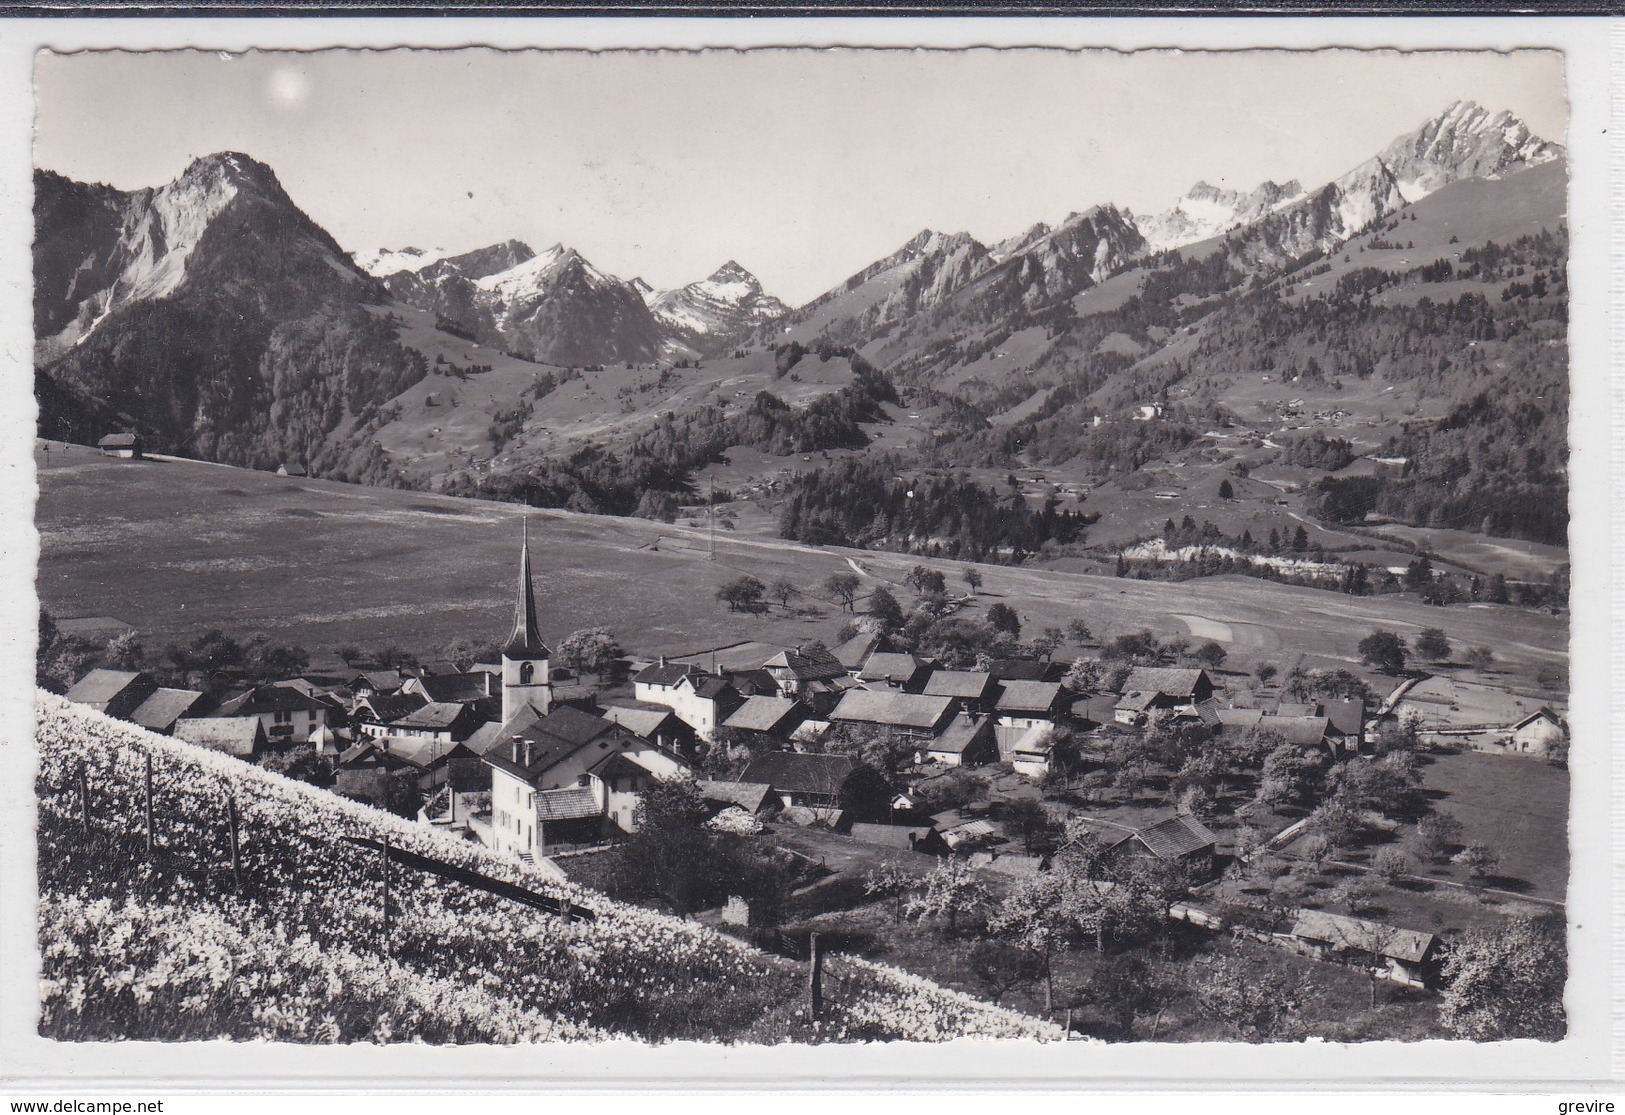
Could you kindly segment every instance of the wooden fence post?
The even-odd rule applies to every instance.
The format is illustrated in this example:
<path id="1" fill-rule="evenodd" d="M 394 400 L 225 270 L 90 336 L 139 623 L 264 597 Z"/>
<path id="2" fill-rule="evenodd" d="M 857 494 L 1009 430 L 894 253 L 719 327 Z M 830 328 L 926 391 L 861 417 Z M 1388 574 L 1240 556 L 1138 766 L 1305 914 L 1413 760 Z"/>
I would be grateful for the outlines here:
<path id="1" fill-rule="evenodd" d="M 85 760 L 79 760 L 77 767 L 77 781 L 81 810 L 81 819 L 84 832 L 88 835 L 91 831 L 91 823 L 87 768 Z"/>
<path id="2" fill-rule="evenodd" d="M 146 838 L 146 849 L 149 859 L 152 857 L 155 842 L 154 831 L 153 770 L 152 755 L 149 750 L 145 755 L 144 790 L 144 803 Z"/>
<path id="3" fill-rule="evenodd" d="M 241 879 L 239 846 L 239 818 L 234 795 L 228 795 L 227 812 L 231 868 L 235 887 L 241 888 Z"/>
<path id="4" fill-rule="evenodd" d="M 808 995 L 811 1018 L 815 1021 L 821 1020 L 823 1004 L 822 983 L 823 951 L 819 933 L 815 931 L 810 934 L 808 947 L 809 953 Z"/>
<path id="5" fill-rule="evenodd" d="M 386 957 L 390 951 L 390 849 L 387 837 L 381 846 L 381 915 L 382 935 L 381 950 Z"/>

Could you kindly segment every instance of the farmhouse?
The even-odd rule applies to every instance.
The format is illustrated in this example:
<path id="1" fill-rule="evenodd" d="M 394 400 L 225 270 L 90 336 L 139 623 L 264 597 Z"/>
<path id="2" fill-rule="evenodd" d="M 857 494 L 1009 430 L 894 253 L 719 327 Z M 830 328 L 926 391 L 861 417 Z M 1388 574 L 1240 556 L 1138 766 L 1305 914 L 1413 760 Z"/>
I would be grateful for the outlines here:
<path id="1" fill-rule="evenodd" d="M 808 708 L 801 702 L 778 696 L 755 695 L 750 697 L 726 719 L 724 727 L 734 730 L 787 741 L 792 732 L 806 719 Z"/>
<path id="2" fill-rule="evenodd" d="M 126 459 L 139 459 L 144 455 L 140 436 L 134 433 L 126 432 L 106 435 L 98 441 L 97 446 L 101 455 Z"/>
<path id="3" fill-rule="evenodd" d="M 1011 680 L 1003 683 L 995 705 L 995 716 L 1000 727 L 1025 729 L 1041 725 L 1051 725 L 1064 713 L 1066 702 L 1063 686 L 1057 682 Z"/>
<path id="4" fill-rule="evenodd" d="M 830 715 L 831 725 L 846 725 L 886 729 L 923 743 L 933 739 L 944 731 L 953 717 L 953 702 L 947 698 L 905 693 L 889 689 L 881 690 L 855 689 L 845 694 Z"/>
<path id="5" fill-rule="evenodd" d="M 762 666 L 774 680 L 783 696 L 792 697 L 801 696 L 817 683 L 829 683 L 847 676 L 848 669 L 828 651 L 817 647 L 799 648 L 783 651 L 764 662 Z"/>
<path id="6" fill-rule="evenodd" d="M 831 652 L 833 656 L 851 674 L 855 676 L 872 654 L 883 648 L 883 642 L 878 635 L 868 632 L 860 632 L 851 638 L 837 645 Z"/>
<path id="7" fill-rule="evenodd" d="M 1545 755 L 1568 738 L 1566 727 L 1553 710 L 1545 706 L 1513 725 L 1510 730 L 1509 749 L 1519 752 Z"/>
<path id="8" fill-rule="evenodd" d="M 1122 689 L 1122 698 L 1115 707 L 1114 718 L 1118 723 L 1133 724 L 1159 712 L 1194 708 L 1195 704 L 1213 698 L 1215 687 L 1204 669 L 1137 667 L 1125 679 Z"/>
<path id="9" fill-rule="evenodd" d="M 363 733 L 377 735 L 385 734 L 384 727 L 391 722 L 405 716 L 430 702 L 420 694 L 382 694 L 360 698 L 353 703 L 350 716 L 353 722 Z"/>
<path id="10" fill-rule="evenodd" d="M 658 747 L 686 756 L 692 756 L 696 747 L 696 733 L 670 708 L 658 705 L 611 705 L 602 708 L 599 715 Z"/>
<path id="11" fill-rule="evenodd" d="M 699 667 L 683 663 L 668 663 L 662 657 L 659 662 L 645 668 L 633 677 L 635 699 L 640 702 L 670 705 L 668 698 L 681 680 L 691 673 L 701 672 Z"/>
<path id="12" fill-rule="evenodd" d="M 403 680 L 399 673 L 394 671 L 368 671 L 356 674 L 347 684 L 353 698 L 359 699 L 395 693 L 401 687 Z"/>
<path id="13" fill-rule="evenodd" d="M 500 678 L 487 671 L 409 677 L 399 685 L 397 692 L 404 695 L 420 695 L 432 702 L 446 702 L 469 703 L 499 695 Z"/>
<path id="14" fill-rule="evenodd" d="M 463 743 L 488 721 L 481 719 L 469 705 L 444 701 L 432 701 L 384 725 L 384 735 L 401 739 L 428 741 L 443 743 Z"/>
<path id="15" fill-rule="evenodd" d="M 256 716 L 263 726 L 268 740 L 273 743 L 284 744 L 307 739 L 315 727 L 326 722 L 331 706 L 326 702 L 286 686 L 264 685 L 223 703 L 216 713 L 220 717 Z"/>
<path id="16" fill-rule="evenodd" d="M 981 714 L 992 710 L 997 692 L 997 683 L 992 674 L 980 671 L 936 670 L 927 679 L 922 690 L 924 695 L 949 698 L 954 701 L 956 710 Z"/>
<path id="17" fill-rule="evenodd" d="M 175 723 L 174 737 L 182 741 L 226 753 L 242 759 L 252 759 L 263 753 L 268 745 L 264 725 L 257 716 L 233 717 L 183 718 Z"/>
<path id="18" fill-rule="evenodd" d="M 780 804 L 772 786 L 767 784 L 736 781 L 698 780 L 696 786 L 705 802 L 719 811 L 724 808 L 739 808 L 754 816 L 775 811 Z"/>
<path id="19" fill-rule="evenodd" d="M 171 735 L 177 721 L 184 717 L 195 715 L 206 698 L 197 690 L 170 688 L 158 688 L 129 715 L 131 721 L 157 734 Z"/>
<path id="20" fill-rule="evenodd" d="M 877 652 L 869 657 L 857 674 L 858 681 L 868 684 L 871 688 L 883 686 L 911 693 L 918 693 L 929 669 L 924 662 L 909 654 Z"/>
<path id="21" fill-rule="evenodd" d="M 992 719 L 958 712 L 940 735 L 920 748 L 918 755 L 920 762 L 933 762 L 948 766 L 974 767 L 997 761 L 999 755 Z"/>
<path id="22" fill-rule="evenodd" d="M 145 673 L 97 668 L 90 671 L 65 693 L 66 700 L 84 705 L 113 718 L 127 720 L 136 709 L 151 696 L 157 688 L 155 681 Z"/>
<path id="23" fill-rule="evenodd" d="M 773 752 L 754 758 L 740 776 L 740 781 L 771 784 L 784 808 L 800 807 L 820 811 L 844 811 L 862 819 L 881 820 L 887 815 L 891 790 L 874 771 L 849 756 L 784 752 Z"/>
<path id="24" fill-rule="evenodd" d="M 1264 716 L 1258 723 L 1259 730 L 1273 733 L 1292 743 L 1306 748 L 1328 746 L 1328 737 L 1331 730 L 1331 720 L 1322 716 L 1277 716 Z"/>
<path id="25" fill-rule="evenodd" d="M 1434 958 L 1438 942 L 1434 934 L 1397 928 L 1384 924 L 1322 911 L 1305 909 L 1300 911 L 1290 935 L 1305 944 L 1308 953 L 1320 959 L 1339 960 L 1364 966 L 1377 965 L 1383 978 L 1415 987 L 1426 987 L 1429 974 L 1428 966 Z"/>
<path id="26" fill-rule="evenodd" d="M 1363 701 L 1357 698 L 1337 698 L 1324 700 L 1321 704 L 1319 712 L 1329 720 L 1328 738 L 1336 744 L 1339 750 L 1349 753 L 1358 753 L 1364 745 L 1365 721 L 1365 709 Z"/>
<path id="27" fill-rule="evenodd" d="M 417 775 L 419 788 L 426 792 L 433 792 L 449 783 L 455 791 L 464 793 L 487 789 L 488 777 L 480 757 L 464 743 L 432 738 L 385 736 L 357 742 L 341 754 L 335 772 L 340 792 L 364 797 L 379 796 L 378 778 L 389 772 L 411 768 Z"/>
<path id="28" fill-rule="evenodd" d="M 667 706 L 702 739 L 710 742 L 715 731 L 744 700 L 737 691 L 725 678 L 697 671 L 686 674 L 667 690 L 657 691 L 652 687 L 647 703 Z"/>
<path id="29" fill-rule="evenodd" d="M 1185 867 L 1194 879 L 1206 880 L 1214 874 L 1217 836 L 1198 819 L 1188 814 L 1178 814 L 1148 827 L 1134 830 L 1108 847 L 1116 855 L 1152 859 L 1165 863 L 1176 863 Z"/>

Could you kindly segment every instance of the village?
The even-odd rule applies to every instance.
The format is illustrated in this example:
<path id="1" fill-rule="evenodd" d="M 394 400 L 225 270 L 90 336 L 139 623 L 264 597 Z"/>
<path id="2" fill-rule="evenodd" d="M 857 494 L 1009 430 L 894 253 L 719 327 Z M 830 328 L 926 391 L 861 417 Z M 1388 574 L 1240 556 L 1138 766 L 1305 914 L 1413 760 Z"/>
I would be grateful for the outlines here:
<path id="1" fill-rule="evenodd" d="M 1132 939 L 1146 915 L 1361 973 L 1399 992 L 1434 994 L 1451 932 L 1562 909 L 1562 863 L 1544 863 L 1550 878 L 1533 879 L 1518 851 L 1485 835 L 1509 831 L 1501 815 L 1470 813 L 1475 785 L 1562 780 L 1568 730 L 1559 710 L 1506 697 L 1497 723 L 1461 724 L 1432 712 L 1457 700 L 1451 677 L 1394 669 L 1385 692 L 1348 670 L 1225 670 L 1224 648 L 1133 633 L 1110 639 L 1077 629 L 1072 641 L 1095 643 L 1068 659 L 1059 630 L 955 667 L 896 649 L 886 623 L 856 609 L 842 642 L 644 659 L 624 653 L 605 628 L 573 634 L 563 654 L 543 642 L 528 526 L 521 542 L 512 628 L 494 661 L 363 668 L 341 675 L 307 671 L 246 686 L 228 669 L 189 688 L 160 685 L 148 670 L 95 667 L 67 689 L 66 699 L 149 730 L 283 772 L 585 884 L 615 888 L 607 867 L 652 813 L 647 801 L 675 784 L 703 809 L 705 830 L 756 844 L 780 865 L 772 886 L 725 887 L 684 911 L 772 948 L 789 922 L 849 933 L 855 916 L 874 931 L 891 908 L 982 926 L 965 954 L 996 999 L 1023 980 L 1051 1006 L 1049 959 L 1042 982 L 998 932 L 1000 902 L 1081 870 L 1093 895 L 1097 932 Z M 922 590 L 940 596 L 943 578 L 924 570 Z M 1373 632 L 1372 665 L 1394 649 Z M 971 576 L 957 607 L 977 606 Z"/>

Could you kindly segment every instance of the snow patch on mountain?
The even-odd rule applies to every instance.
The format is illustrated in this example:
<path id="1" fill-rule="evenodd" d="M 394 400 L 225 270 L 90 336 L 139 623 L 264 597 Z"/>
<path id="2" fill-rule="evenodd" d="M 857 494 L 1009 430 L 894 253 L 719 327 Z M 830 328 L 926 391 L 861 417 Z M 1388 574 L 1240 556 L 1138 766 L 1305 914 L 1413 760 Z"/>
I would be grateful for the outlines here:
<path id="1" fill-rule="evenodd" d="M 1161 251 L 1208 239 L 1255 220 L 1303 197 L 1303 187 L 1295 180 L 1284 184 L 1267 181 L 1248 193 L 1218 188 L 1203 181 L 1198 183 L 1170 209 L 1162 213 L 1136 219 L 1136 223 L 1152 251 Z"/>
<path id="2" fill-rule="evenodd" d="M 440 248 L 423 249 L 409 246 L 399 249 L 371 249 L 352 252 L 351 257 L 360 268 L 376 278 L 384 278 L 402 271 L 417 271 L 431 264 L 447 258 L 453 253 Z"/>

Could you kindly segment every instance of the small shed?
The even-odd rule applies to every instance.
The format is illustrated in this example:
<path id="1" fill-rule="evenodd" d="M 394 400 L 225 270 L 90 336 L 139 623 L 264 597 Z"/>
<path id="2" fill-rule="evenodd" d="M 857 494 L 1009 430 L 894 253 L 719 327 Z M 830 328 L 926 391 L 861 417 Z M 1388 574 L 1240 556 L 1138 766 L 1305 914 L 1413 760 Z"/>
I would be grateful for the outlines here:
<path id="1" fill-rule="evenodd" d="M 126 459 L 140 459 L 143 454 L 142 442 L 138 434 L 131 432 L 107 434 L 98 441 L 97 446 L 101 455 Z"/>
<path id="2" fill-rule="evenodd" d="M 1290 935 L 1304 943 L 1312 956 L 1370 965 L 1374 961 L 1380 966 L 1379 977 L 1416 987 L 1425 987 L 1438 942 L 1433 934 L 1306 908 L 1299 913 Z"/>

